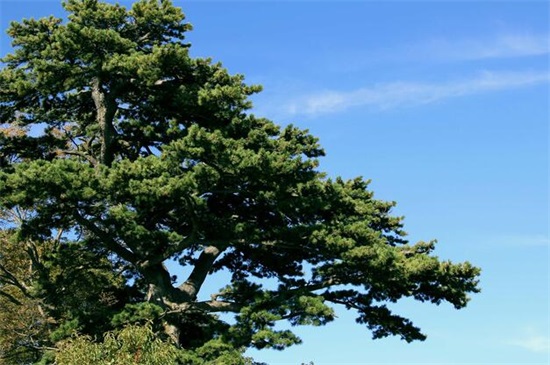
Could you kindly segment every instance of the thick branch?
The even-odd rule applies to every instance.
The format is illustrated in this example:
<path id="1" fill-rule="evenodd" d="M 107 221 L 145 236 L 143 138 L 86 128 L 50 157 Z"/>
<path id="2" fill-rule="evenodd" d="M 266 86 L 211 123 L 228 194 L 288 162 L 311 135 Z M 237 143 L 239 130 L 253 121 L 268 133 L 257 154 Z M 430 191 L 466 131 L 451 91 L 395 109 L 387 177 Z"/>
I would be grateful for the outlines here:
<path id="1" fill-rule="evenodd" d="M 176 304 L 186 303 L 191 301 L 191 297 L 173 287 L 170 274 L 164 264 L 160 263 L 155 265 L 149 265 L 145 266 L 141 265 L 138 269 L 145 279 L 149 286 L 147 297 L 148 301 L 163 305 L 167 305 L 172 306 Z"/>
<path id="2" fill-rule="evenodd" d="M 221 253 L 223 251 L 214 246 L 207 246 L 203 251 L 199 257 L 195 266 L 193 270 L 186 281 L 178 287 L 178 289 L 188 294 L 191 298 L 196 298 L 197 294 L 205 280 L 214 262 Z"/>
<path id="3" fill-rule="evenodd" d="M 26 251 L 31 261 L 31 271 L 34 270 L 40 274 L 42 276 L 46 275 L 45 274 L 45 269 L 40 259 L 40 254 L 37 247 L 36 246 L 31 240 L 27 240 L 26 243 Z"/>

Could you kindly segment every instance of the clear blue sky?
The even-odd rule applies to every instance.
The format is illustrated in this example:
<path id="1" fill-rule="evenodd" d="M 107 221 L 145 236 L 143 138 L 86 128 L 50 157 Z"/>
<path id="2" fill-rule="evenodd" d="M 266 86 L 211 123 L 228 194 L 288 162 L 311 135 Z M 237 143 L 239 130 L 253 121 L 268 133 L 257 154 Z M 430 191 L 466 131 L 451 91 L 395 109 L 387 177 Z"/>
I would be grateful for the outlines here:
<path id="1" fill-rule="evenodd" d="M 455 261 L 468 260 L 482 268 L 482 293 L 475 296 L 467 308 L 456 312 L 451 306 L 406 302 L 395 305 L 429 335 L 425 342 L 409 344 L 394 338 L 373 341 L 365 328 L 355 323 L 352 314 L 338 308 L 339 319 L 324 327 L 306 327 L 295 329 L 305 343 L 284 351 L 248 351 L 256 360 L 274 364 L 296 364 L 313 361 L 317 364 L 547 364 L 549 359 L 548 198 L 549 47 L 549 6 L 547 2 L 404 1 L 396 2 L 276 1 L 178 1 L 195 29 L 189 35 L 193 56 L 208 56 L 223 63 L 232 73 L 246 74 L 248 82 L 263 84 L 264 92 L 254 98 L 255 114 L 268 117 L 280 124 L 294 123 L 318 136 L 327 153 L 320 167 L 332 176 L 370 178 L 377 198 L 399 202 L 394 214 L 406 216 L 405 225 L 412 241 L 439 239 L 438 256 Z M 0 1 L 2 30 L 10 20 L 63 13 L 58 1 L 18 1 Z M 9 50 L 9 41 L 3 36 L 0 43 L 2 54 Z"/>

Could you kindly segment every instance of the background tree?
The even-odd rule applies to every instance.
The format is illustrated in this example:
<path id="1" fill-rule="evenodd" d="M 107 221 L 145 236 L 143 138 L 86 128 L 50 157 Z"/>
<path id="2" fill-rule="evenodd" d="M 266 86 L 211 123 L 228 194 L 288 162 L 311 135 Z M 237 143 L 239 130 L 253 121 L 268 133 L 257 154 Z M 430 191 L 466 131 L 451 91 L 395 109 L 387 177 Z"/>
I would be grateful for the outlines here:
<path id="1" fill-rule="evenodd" d="M 53 346 L 57 341 L 75 333 L 80 330 L 88 334 L 100 336 L 112 326 L 105 327 L 104 317 L 118 312 L 125 303 L 123 279 L 109 261 L 97 258 L 75 245 L 62 241 L 60 233 L 55 238 L 38 242 L 30 239 L 21 240 L 14 228 L 5 228 L 0 233 L 0 314 L 0 364 L 28 364 L 39 360 L 45 351 L 53 350 Z M 18 226 L 27 218 L 27 213 L 15 209 L 2 212 L 3 222 Z"/>
<path id="2" fill-rule="evenodd" d="M 43 308 L 43 303 L 33 295 L 32 290 L 33 282 L 37 275 L 32 268 L 32 263 L 26 251 L 27 247 L 12 239 L 8 232 L 2 231 L 0 235 L 0 309 L 0 364 L 27 364 L 38 360 L 41 356 L 41 349 L 44 344 L 43 339 L 47 337 L 49 319 Z"/>
<path id="3" fill-rule="evenodd" d="M 389 215 L 394 203 L 375 200 L 364 179 L 328 179 L 318 168 L 318 158 L 324 155 L 315 137 L 291 125 L 283 128 L 247 112 L 252 107 L 248 97 L 261 87 L 245 85 L 242 75 L 231 75 L 218 63 L 190 57 L 184 33 L 191 28 L 180 9 L 167 0 L 140 0 L 130 9 L 93 0 L 66 0 L 63 5 L 69 14 L 67 23 L 53 17 L 12 23 L 7 33 L 13 38 L 14 52 L 4 58 L 5 65 L 0 72 L 0 121 L 4 127 L 0 139 L 0 205 L 3 210 L 16 209 L 29 212 L 18 224 L 7 224 L 19 245 L 33 241 L 45 253 L 52 242 L 56 243 L 46 266 L 57 268 L 41 278 L 35 296 L 46 303 L 59 335 L 49 338 L 53 345 L 74 330 L 90 336 L 132 323 L 152 322 L 154 331 L 161 329 L 182 348 L 197 350 L 214 341 L 240 350 L 248 347 L 281 349 L 301 341 L 291 331 L 274 329 L 275 323 L 284 319 L 294 325 L 322 325 L 334 319 L 333 303 L 357 311 L 357 321 L 366 325 L 376 338 L 395 334 L 408 342 L 426 338 L 410 320 L 392 313 L 386 304 L 407 297 L 438 304 L 446 300 L 459 309 L 467 305 L 468 293 L 477 292 L 479 270 L 468 263 L 443 262 L 433 255 L 434 242 L 409 244 L 402 229 L 402 219 Z M 208 275 L 220 271 L 227 272 L 227 284 L 214 293 L 199 293 Z M 172 259 L 183 267 L 175 274 L 187 273 L 180 284 L 165 264 Z M 217 313 L 235 313 L 234 323 L 221 320 Z"/>

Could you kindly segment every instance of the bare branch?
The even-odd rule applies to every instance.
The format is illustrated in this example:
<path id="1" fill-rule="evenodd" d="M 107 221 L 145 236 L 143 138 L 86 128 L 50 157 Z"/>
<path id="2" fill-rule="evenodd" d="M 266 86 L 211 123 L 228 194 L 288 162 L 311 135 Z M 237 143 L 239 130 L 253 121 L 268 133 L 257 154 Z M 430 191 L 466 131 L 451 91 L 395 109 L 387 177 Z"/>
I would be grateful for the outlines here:
<path id="1" fill-rule="evenodd" d="M 173 306 L 173 309 L 166 312 L 165 314 L 173 314 L 191 312 L 196 311 L 200 311 L 209 313 L 222 312 L 226 312 L 239 313 L 244 306 L 245 305 L 233 302 L 222 301 L 212 300 L 211 301 L 191 302 L 181 304 Z"/>
<path id="2" fill-rule="evenodd" d="M 60 153 L 68 155 L 73 155 L 85 158 L 86 160 L 92 164 L 92 166 L 96 167 L 100 164 L 99 163 L 95 158 L 83 152 L 75 150 L 59 150 L 59 154 Z"/>
<path id="3" fill-rule="evenodd" d="M 220 301 L 207 301 L 197 302 L 193 304 L 193 307 L 197 308 L 210 313 L 217 312 L 228 312 L 239 313 L 243 306 L 242 304 L 232 302 Z"/>
<path id="4" fill-rule="evenodd" d="M 150 34 L 151 36 L 150 32 L 147 32 L 147 33 L 140 37 L 137 42 L 140 43 L 142 43 L 148 40 L 149 40 Z"/>

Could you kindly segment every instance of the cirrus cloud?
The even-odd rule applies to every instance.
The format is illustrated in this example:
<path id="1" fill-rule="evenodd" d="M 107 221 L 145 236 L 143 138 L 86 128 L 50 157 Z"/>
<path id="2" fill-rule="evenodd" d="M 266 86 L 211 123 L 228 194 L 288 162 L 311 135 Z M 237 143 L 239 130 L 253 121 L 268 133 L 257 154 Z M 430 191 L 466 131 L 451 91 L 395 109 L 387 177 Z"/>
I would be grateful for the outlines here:
<path id="1" fill-rule="evenodd" d="M 546 335 L 538 333 L 531 328 L 525 332 L 524 338 L 517 339 L 509 342 L 509 344 L 520 347 L 531 352 L 540 353 L 550 353 L 550 338 Z"/>
<path id="2" fill-rule="evenodd" d="M 400 81 L 377 84 L 347 91 L 328 90 L 301 96 L 286 104 L 285 111 L 291 115 L 307 115 L 312 116 L 343 111 L 355 107 L 373 107 L 384 110 L 404 106 L 409 106 L 432 103 L 440 100 L 475 94 L 500 91 L 548 83 L 550 79 L 550 74 L 546 71 L 500 72 L 490 72 L 486 71 L 470 78 L 437 83 L 410 82 Z"/>
<path id="3" fill-rule="evenodd" d="M 432 58 L 438 60 L 460 61 L 477 60 L 496 58 L 508 58 L 525 57 L 546 55 L 550 53 L 550 44 L 548 41 L 548 34 L 536 34 L 523 32 L 525 33 L 512 33 L 502 34 L 488 38 L 464 39 L 453 40 L 445 39 L 434 39 L 416 47 L 418 55 L 425 57 L 426 53 Z"/>

